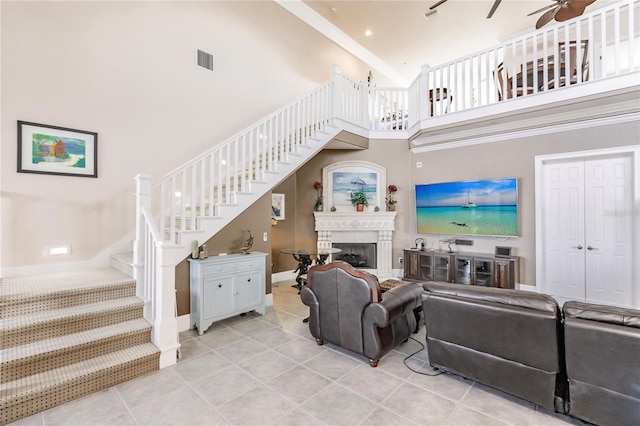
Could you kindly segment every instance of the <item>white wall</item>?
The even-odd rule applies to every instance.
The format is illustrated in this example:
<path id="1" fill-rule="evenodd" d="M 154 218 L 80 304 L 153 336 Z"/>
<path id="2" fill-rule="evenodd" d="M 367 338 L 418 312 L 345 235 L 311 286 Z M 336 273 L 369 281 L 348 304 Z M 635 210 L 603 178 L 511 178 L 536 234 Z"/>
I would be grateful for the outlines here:
<path id="1" fill-rule="evenodd" d="M 369 68 L 272 2 L 1 2 L 1 95 L 0 224 L 2 229 L 0 267 L 4 269 L 30 265 L 89 260 L 113 243 L 127 236 L 134 228 L 134 175 L 144 172 L 158 177 L 329 79 L 331 63 L 339 63 L 343 72 L 357 79 L 365 79 Z M 17 120 L 27 121 L 98 132 L 98 179 L 16 173 Z M 213 73 L 194 66 L 197 47 L 215 55 Z M 43 255 L 46 246 L 71 243 L 73 252 L 63 259 Z"/>

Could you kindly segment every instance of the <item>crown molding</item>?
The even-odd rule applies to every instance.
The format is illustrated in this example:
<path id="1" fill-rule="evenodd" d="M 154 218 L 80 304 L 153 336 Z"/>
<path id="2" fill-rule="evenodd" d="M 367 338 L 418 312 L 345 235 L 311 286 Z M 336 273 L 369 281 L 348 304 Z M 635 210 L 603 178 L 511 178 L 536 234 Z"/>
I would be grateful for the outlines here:
<path id="1" fill-rule="evenodd" d="M 534 128 L 518 131 L 514 131 L 455 141 L 451 142 L 411 148 L 411 153 L 422 153 L 455 148 L 502 141 L 514 139 L 519 139 L 528 137 L 575 130 L 636 121 L 640 120 L 640 113 L 632 113 L 609 117 L 586 120 Z"/>
<path id="2" fill-rule="evenodd" d="M 354 56 L 384 75 L 392 81 L 401 87 L 408 87 L 410 83 L 400 74 L 395 69 L 358 43 L 307 5 L 301 0 L 272 0 L 277 4 L 328 38 Z"/>

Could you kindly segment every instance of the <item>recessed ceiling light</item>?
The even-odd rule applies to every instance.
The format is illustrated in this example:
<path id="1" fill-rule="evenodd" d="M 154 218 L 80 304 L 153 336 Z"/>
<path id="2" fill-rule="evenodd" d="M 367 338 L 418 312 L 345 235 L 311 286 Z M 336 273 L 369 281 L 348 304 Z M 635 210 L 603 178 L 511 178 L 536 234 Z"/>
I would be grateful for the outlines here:
<path id="1" fill-rule="evenodd" d="M 366 36 L 370 36 L 372 35 L 372 31 L 370 30 L 366 30 L 365 33 Z"/>

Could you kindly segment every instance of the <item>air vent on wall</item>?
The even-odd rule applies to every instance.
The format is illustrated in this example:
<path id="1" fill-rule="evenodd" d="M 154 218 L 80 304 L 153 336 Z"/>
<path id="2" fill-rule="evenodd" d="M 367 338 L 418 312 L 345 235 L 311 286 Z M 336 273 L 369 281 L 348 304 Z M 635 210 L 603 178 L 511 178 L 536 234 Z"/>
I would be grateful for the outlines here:
<path id="1" fill-rule="evenodd" d="M 213 71 L 213 55 L 206 52 L 198 49 L 197 52 L 197 65 L 207 69 L 211 71 Z"/>

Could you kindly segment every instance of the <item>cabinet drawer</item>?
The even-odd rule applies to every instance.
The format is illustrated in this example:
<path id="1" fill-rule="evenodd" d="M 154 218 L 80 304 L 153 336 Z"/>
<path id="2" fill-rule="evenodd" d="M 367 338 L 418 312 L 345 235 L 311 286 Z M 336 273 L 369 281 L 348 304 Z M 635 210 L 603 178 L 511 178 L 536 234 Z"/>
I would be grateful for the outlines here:
<path id="1" fill-rule="evenodd" d="M 237 268 L 238 272 L 243 271 L 250 270 L 254 270 L 263 268 L 265 263 L 264 258 L 259 258 L 261 259 L 254 259 L 243 261 L 241 261 L 237 262 Z"/>
<path id="2" fill-rule="evenodd" d="M 230 273 L 235 272 L 235 263 L 223 263 L 221 264 L 217 264 L 204 266 L 204 276 L 224 273 Z"/>

